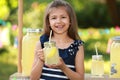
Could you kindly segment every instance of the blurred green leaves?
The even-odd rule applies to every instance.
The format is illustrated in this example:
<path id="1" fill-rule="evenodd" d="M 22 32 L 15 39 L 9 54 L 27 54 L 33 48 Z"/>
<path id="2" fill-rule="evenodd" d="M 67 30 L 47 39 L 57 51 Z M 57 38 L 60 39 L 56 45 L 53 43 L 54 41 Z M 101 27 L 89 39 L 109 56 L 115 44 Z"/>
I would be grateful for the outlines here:
<path id="1" fill-rule="evenodd" d="M 0 19 L 4 20 L 8 20 L 8 18 L 14 10 L 15 9 L 16 9 L 18 5 L 18 1 L 16 0 L 0 0 Z"/>
<path id="2" fill-rule="evenodd" d="M 29 10 L 24 13 L 24 18 L 23 16 L 24 22 L 24 26 L 35 28 L 42 28 L 43 22 L 44 11 L 46 7 L 46 5 L 45 7 L 46 3 L 43 3 L 39 4 L 38 2 L 34 2 L 34 4 L 33 2 Z"/>
<path id="3" fill-rule="evenodd" d="M 84 28 L 88 28 L 89 26 L 98 27 L 107 27 L 112 26 L 112 22 L 110 17 L 109 14 L 106 4 L 104 2 L 102 3 L 99 2 L 100 0 L 70 0 L 65 0 L 67 1 L 71 4 L 75 11 L 77 16 L 78 22 L 79 27 Z M 43 23 L 43 17 L 45 8 L 49 2 L 53 1 L 51 0 L 23 0 L 23 1 L 24 23 L 23 21 L 24 25 L 22 26 L 27 27 L 42 27 Z M 18 7 L 18 0 L 0 0 L 0 19 L 5 20 L 7 20 L 13 23 L 14 24 L 16 24 L 18 19 L 17 19 L 18 17 L 17 13 Z M 116 3 L 119 4 L 119 1 Z"/>
<path id="4" fill-rule="evenodd" d="M 8 18 L 9 14 L 9 7 L 7 6 L 7 2 L 4 0 L 0 0 L 0 19 L 6 20 Z"/>

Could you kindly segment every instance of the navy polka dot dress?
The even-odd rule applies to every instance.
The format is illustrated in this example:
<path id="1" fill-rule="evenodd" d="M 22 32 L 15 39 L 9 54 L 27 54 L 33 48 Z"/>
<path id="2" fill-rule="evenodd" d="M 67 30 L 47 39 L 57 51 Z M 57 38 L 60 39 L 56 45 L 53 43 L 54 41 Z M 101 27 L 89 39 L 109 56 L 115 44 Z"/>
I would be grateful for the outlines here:
<path id="1" fill-rule="evenodd" d="M 75 57 L 78 50 L 78 47 L 82 45 L 83 45 L 83 41 L 79 40 L 75 40 L 68 48 L 64 49 L 59 49 L 59 55 L 63 60 L 68 67 L 72 70 L 75 71 Z M 40 80 L 69 80 L 67 76 L 59 69 L 53 69 L 49 68 L 44 65 L 42 72 L 42 74 L 40 78 Z M 43 45 L 45 44 L 43 43 L 49 40 L 49 37 L 47 35 L 43 35 L 40 37 L 40 41 L 43 49 L 45 47 Z"/>

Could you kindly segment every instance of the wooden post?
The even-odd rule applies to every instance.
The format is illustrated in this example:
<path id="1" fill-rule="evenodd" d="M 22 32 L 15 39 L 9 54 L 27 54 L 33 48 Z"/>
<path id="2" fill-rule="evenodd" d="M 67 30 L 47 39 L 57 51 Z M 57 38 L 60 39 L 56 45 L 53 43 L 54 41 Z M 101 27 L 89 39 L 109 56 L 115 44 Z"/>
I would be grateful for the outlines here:
<path id="1" fill-rule="evenodd" d="M 19 27 L 18 36 L 18 73 L 22 73 L 22 67 L 21 63 L 22 55 L 22 34 L 23 36 L 22 32 L 23 20 L 23 0 L 18 0 L 18 29 Z"/>

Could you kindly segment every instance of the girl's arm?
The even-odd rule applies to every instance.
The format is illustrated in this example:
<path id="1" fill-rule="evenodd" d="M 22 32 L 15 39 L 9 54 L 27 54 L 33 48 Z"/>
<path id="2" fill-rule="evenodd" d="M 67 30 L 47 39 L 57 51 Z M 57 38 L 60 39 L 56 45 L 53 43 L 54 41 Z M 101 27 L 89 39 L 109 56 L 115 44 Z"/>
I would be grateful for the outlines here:
<path id="1" fill-rule="evenodd" d="M 44 63 L 42 59 L 41 61 L 39 54 L 44 54 L 42 53 L 44 52 L 40 51 L 41 47 L 40 42 L 38 42 L 35 49 L 35 52 L 33 65 L 30 76 L 30 80 L 38 80 L 40 77 L 42 72 L 42 68 Z"/>
<path id="2" fill-rule="evenodd" d="M 84 80 L 84 50 L 83 46 L 80 46 L 78 51 L 76 55 L 75 62 L 76 71 L 77 72 L 73 71 L 64 64 L 63 65 L 61 68 L 61 69 L 70 80 Z"/>

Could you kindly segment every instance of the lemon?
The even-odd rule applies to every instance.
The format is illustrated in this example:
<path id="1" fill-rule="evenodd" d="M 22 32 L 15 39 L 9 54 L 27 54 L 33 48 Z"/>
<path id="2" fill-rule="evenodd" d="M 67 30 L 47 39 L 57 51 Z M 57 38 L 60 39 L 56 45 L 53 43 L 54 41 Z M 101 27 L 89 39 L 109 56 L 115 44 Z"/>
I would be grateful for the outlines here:
<path id="1" fill-rule="evenodd" d="M 47 54 L 47 58 L 49 58 L 54 57 L 54 56 L 57 52 L 57 51 L 56 47 L 52 47 L 50 50 L 49 54 Z"/>

